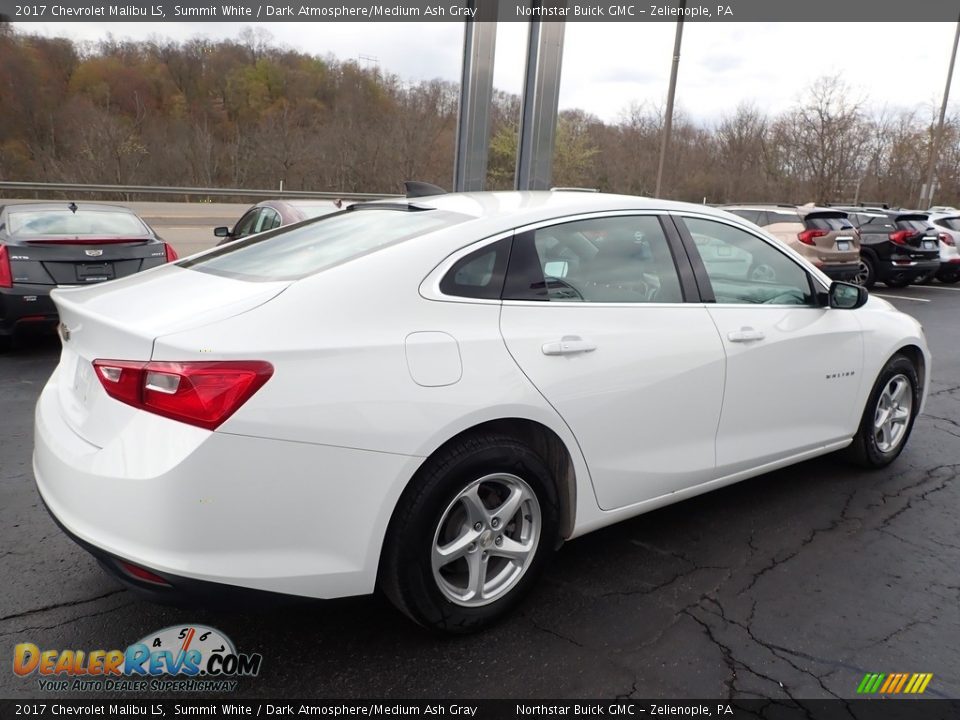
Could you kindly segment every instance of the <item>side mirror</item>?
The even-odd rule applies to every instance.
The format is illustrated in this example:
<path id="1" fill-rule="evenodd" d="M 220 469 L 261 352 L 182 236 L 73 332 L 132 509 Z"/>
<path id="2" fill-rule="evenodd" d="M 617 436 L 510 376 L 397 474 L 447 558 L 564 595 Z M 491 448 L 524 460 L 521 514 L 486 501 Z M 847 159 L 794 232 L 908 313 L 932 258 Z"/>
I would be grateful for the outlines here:
<path id="1" fill-rule="evenodd" d="M 869 293 L 867 289 L 861 286 L 851 283 L 835 281 L 831 285 L 828 292 L 829 303 L 829 307 L 839 309 L 855 309 L 863 306 L 867 301 L 869 297 Z"/>
<path id="2" fill-rule="evenodd" d="M 214 235 L 217 237 L 230 237 L 230 231 L 229 227 L 225 226 L 219 226 L 214 229 Z"/>

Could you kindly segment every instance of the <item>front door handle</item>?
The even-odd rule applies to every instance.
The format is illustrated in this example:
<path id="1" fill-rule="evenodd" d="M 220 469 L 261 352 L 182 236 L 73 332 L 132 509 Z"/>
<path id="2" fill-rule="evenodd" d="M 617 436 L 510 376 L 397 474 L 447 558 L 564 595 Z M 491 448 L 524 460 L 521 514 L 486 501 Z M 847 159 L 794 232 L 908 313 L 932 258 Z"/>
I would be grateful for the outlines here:
<path id="1" fill-rule="evenodd" d="M 569 335 L 563 337 L 558 341 L 548 342 L 542 346 L 542 352 L 546 355 L 566 355 L 591 352 L 595 350 L 597 346 L 595 344 L 585 340 L 578 336 Z"/>
<path id="2" fill-rule="evenodd" d="M 750 327 L 743 327 L 737 331 L 732 331 L 728 333 L 728 339 L 732 342 L 749 342 L 763 340 L 765 336 L 764 332 Z"/>

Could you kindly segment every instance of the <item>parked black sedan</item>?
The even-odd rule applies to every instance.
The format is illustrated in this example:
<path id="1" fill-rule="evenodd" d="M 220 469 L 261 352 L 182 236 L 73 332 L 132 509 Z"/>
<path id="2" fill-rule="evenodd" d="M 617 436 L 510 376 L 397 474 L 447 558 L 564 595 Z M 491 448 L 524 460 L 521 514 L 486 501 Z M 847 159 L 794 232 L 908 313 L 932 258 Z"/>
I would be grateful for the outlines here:
<path id="1" fill-rule="evenodd" d="M 0 344 L 6 344 L 20 329 L 52 327 L 57 323 L 57 313 L 48 293 L 55 287 L 85 285 L 120 278 L 176 259 L 177 255 L 170 245 L 162 241 L 150 227 L 132 211 L 124 207 L 97 203 L 50 202 L 46 203 L 13 203 L 0 206 Z"/>

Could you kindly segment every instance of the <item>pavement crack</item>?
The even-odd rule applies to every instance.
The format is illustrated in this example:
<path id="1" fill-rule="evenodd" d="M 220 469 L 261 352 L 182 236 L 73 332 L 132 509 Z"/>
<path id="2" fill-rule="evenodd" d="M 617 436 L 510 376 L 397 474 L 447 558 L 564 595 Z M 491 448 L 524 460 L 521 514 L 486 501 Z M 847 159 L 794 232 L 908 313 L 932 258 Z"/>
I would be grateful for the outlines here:
<path id="1" fill-rule="evenodd" d="M 802 654 L 766 641 L 756 635 L 751 627 L 752 621 L 756 613 L 757 601 L 752 603 L 747 622 L 740 622 L 728 617 L 721 603 L 714 597 L 707 596 L 702 599 L 712 605 L 716 610 L 709 609 L 701 603 L 700 608 L 705 612 L 712 615 L 725 623 L 741 629 L 751 641 L 791 667 L 796 671 L 813 679 L 826 694 L 835 699 L 843 700 L 850 717 L 854 717 L 844 698 L 830 690 L 819 675 L 795 662 L 784 655 L 795 655 L 803 658 Z M 750 672 L 766 680 L 777 683 L 784 691 L 791 700 L 795 700 L 786 684 L 771 677 L 758 673 L 751 668 L 747 667 Z"/>
<path id="2" fill-rule="evenodd" d="M 551 635 L 581 648 L 585 647 L 583 644 L 565 635 L 550 628 L 543 626 L 531 617 L 527 616 L 533 627 L 540 631 Z"/>
<path id="3" fill-rule="evenodd" d="M 63 608 L 72 607 L 100 600 L 127 591 L 121 588 L 94 597 L 54 604 L 33 609 L 22 612 L 0 617 L 0 622 L 3 622 Z"/>
<path id="4" fill-rule="evenodd" d="M 44 631 L 51 630 L 78 622 L 87 619 L 111 613 L 121 609 L 135 604 L 135 601 L 132 600 L 100 611 L 87 613 L 56 624 L 43 626 L 34 626 L 26 627 L 13 631 L 0 633 L 0 637 L 5 637 L 13 635 L 17 635 L 33 631 Z"/>

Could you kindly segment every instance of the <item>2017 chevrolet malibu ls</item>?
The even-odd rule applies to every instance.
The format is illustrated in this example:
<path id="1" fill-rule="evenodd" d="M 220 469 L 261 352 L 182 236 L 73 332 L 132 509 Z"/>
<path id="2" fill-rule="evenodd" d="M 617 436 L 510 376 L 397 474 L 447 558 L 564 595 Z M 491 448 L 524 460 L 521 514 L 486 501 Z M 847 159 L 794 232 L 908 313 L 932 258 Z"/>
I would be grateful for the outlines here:
<path id="1" fill-rule="evenodd" d="M 404 613 L 423 625 L 457 632 L 477 628 L 504 614 L 524 594 L 559 543 L 609 524 L 773 469 L 844 448 L 867 467 L 885 466 L 901 453 L 926 394 L 931 359 L 919 324 L 860 287 L 830 281 L 793 251 L 731 213 L 695 205 L 604 194 L 531 192 L 458 194 L 368 204 L 235 242 L 132 278 L 53 294 L 62 318 L 63 357 L 37 403 L 34 469 L 41 497 L 63 528 L 129 584 L 160 596 L 237 588 L 320 598 L 368 593 L 379 587 Z"/>

